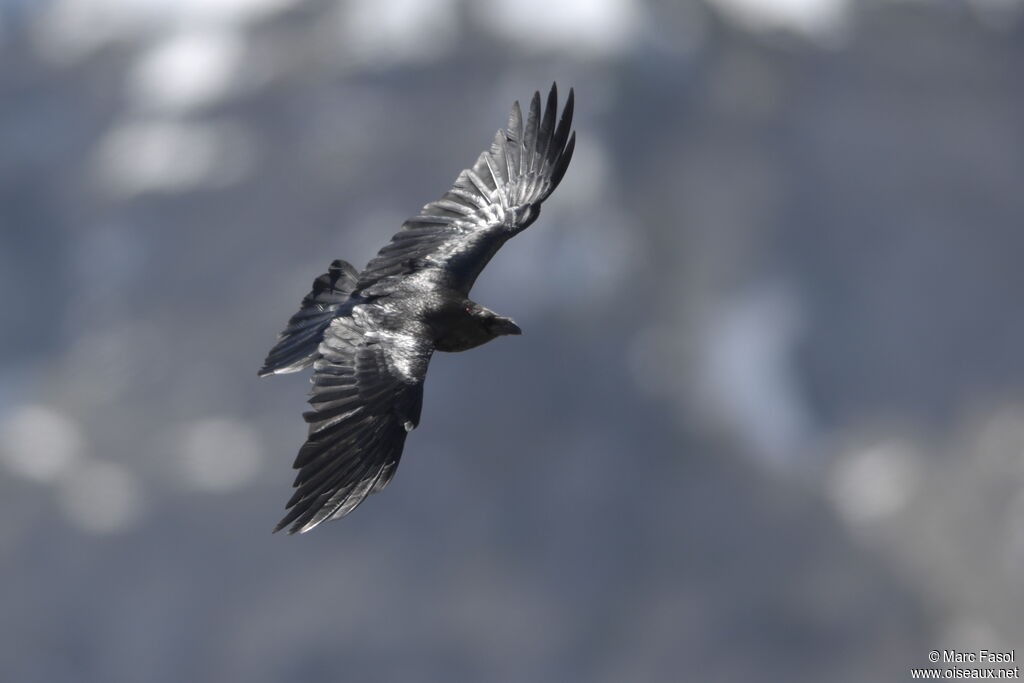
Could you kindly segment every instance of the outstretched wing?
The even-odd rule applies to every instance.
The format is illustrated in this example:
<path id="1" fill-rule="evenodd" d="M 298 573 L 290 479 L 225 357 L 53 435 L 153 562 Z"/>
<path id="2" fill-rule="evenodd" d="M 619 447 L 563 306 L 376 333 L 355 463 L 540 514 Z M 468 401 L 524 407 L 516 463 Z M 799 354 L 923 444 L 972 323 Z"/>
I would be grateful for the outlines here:
<path id="1" fill-rule="evenodd" d="M 356 284 L 358 273 L 352 265 L 342 260 L 334 260 L 330 266 L 328 272 L 319 276 L 314 282 L 311 292 L 303 298 L 298 312 L 292 316 L 265 360 L 258 376 L 296 372 L 310 366 L 317 356 L 317 350 L 326 330 L 342 305 L 347 301 Z"/>
<path id="2" fill-rule="evenodd" d="M 472 167 L 461 172 L 452 187 L 441 199 L 426 205 L 418 216 L 406 221 L 402 228 L 361 273 L 357 288 L 362 291 L 386 277 L 407 274 L 426 268 L 438 268 L 446 274 L 449 286 L 467 295 L 480 272 L 504 242 L 531 224 L 539 213 L 540 205 L 560 183 L 573 154 L 576 133 L 570 135 L 574 98 L 571 90 L 556 128 L 557 90 L 553 84 L 542 115 L 539 92 L 533 95 L 525 127 L 518 101 L 513 107 L 506 130 L 498 132 L 490 148 L 483 152 Z"/>
<path id="3" fill-rule="evenodd" d="M 299 471 L 294 483 L 296 490 L 287 505 L 289 511 L 277 526 L 275 532 L 290 525 L 289 533 L 308 531 L 324 521 L 343 517 L 357 507 L 369 494 L 380 490 L 391 480 L 399 463 L 406 436 L 419 422 L 425 374 L 433 349 L 422 334 L 383 331 L 373 319 L 372 306 L 360 305 L 353 309 L 352 315 L 336 318 L 325 333 L 314 368 L 312 396 L 310 400 L 313 410 L 303 414 L 309 425 L 309 435 L 293 465 Z"/>

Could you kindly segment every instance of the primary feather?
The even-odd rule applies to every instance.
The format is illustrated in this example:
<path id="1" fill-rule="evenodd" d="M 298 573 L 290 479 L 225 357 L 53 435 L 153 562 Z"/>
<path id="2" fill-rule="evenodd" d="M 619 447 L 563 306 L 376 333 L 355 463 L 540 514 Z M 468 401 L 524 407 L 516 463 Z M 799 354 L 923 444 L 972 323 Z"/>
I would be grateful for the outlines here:
<path id="1" fill-rule="evenodd" d="M 367 288 L 386 277 L 411 273 L 424 268 L 441 268 L 448 274 L 448 284 L 464 295 L 468 294 L 480 272 L 503 243 L 530 225 L 538 217 L 540 205 L 558 185 L 572 157 L 576 136 L 570 130 L 575 94 L 570 90 L 557 130 L 553 126 L 557 105 L 557 89 L 553 86 L 548 97 L 544 117 L 544 125 L 540 127 L 540 95 L 536 92 L 531 100 L 530 115 L 524 132 L 519 104 L 515 103 L 506 130 L 497 133 L 490 148 L 482 153 L 473 165 L 459 174 L 450 190 L 439 199 L 424 206 L 418 215 L 408 220 L 359 276 L 358 288 Z"/>

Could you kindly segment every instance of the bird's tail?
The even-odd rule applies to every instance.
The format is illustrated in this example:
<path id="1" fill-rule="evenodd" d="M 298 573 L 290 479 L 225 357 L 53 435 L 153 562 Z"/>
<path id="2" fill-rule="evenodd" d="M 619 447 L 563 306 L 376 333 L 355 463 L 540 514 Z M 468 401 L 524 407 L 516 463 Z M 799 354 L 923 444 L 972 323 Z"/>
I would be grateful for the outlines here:
<path id="1" fill-rule="evenodd" d="M 318 347 L 325 331 L 341 306 L 347 301 L 358 280 L 358 271 L 350 264 L 342 260 L 334 260 L 330 266 L 328 272 L 319 276 L 314 282 L 311 291 L 303 299 L 299 310 L 288 322 L 286 327 L 269 353 L 259 373 L 260 378 L 269 375 L 295 372 L 310 366 L 318 355 Z"/>

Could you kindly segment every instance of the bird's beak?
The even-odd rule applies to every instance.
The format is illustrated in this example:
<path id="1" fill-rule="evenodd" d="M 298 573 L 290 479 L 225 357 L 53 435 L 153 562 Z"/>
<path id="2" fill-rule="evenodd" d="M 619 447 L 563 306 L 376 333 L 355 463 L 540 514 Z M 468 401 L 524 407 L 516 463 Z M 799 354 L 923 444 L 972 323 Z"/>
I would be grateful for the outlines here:
<path id="1" fill-rule="evenodd" d="M 512 319 L 499 316 L 495 318 L 495 326 L 500 335 L 522 335 L 522 330 Z"/>

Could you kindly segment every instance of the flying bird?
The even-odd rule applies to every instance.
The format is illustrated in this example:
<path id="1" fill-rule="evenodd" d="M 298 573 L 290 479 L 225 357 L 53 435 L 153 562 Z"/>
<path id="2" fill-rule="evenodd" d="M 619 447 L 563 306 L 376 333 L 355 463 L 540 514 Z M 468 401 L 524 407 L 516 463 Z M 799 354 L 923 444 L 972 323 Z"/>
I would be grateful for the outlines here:
<path id="1" fill-rule="evenodd" d="M 561 182 L 574 152 L 575 132 L 570 132 L 575 98 L 571 88 L 560 117 L 556 117 L 558 95 L 553 83 L 542 111 L 540 92 L 534 93 L 525 122 L 518 101 L 514 104 L 507 125 L 470 168 L 463 170 L 446 193 L 407 221 L 361 272 L 345 261 L 336 260 L 319 276 L 269 353 L 258 375 L 292 373 L 313 366 L 311 410 L 304 413 L 309 435 L 295 460 L 294 494 L 286 505 L 287 513 L 273 531 L 306 532 L 324 522 L 346 516 L 369 495 L 383 489 L 395 475 L 407 435 L 419 424 L 425 375 L 432 353 L 466 351 L 500 336 L 522 334 L 515 322 L 467 298 L 481 270 L 506 241 L 532 224 L 539 216 L 541 204 Z"/>

